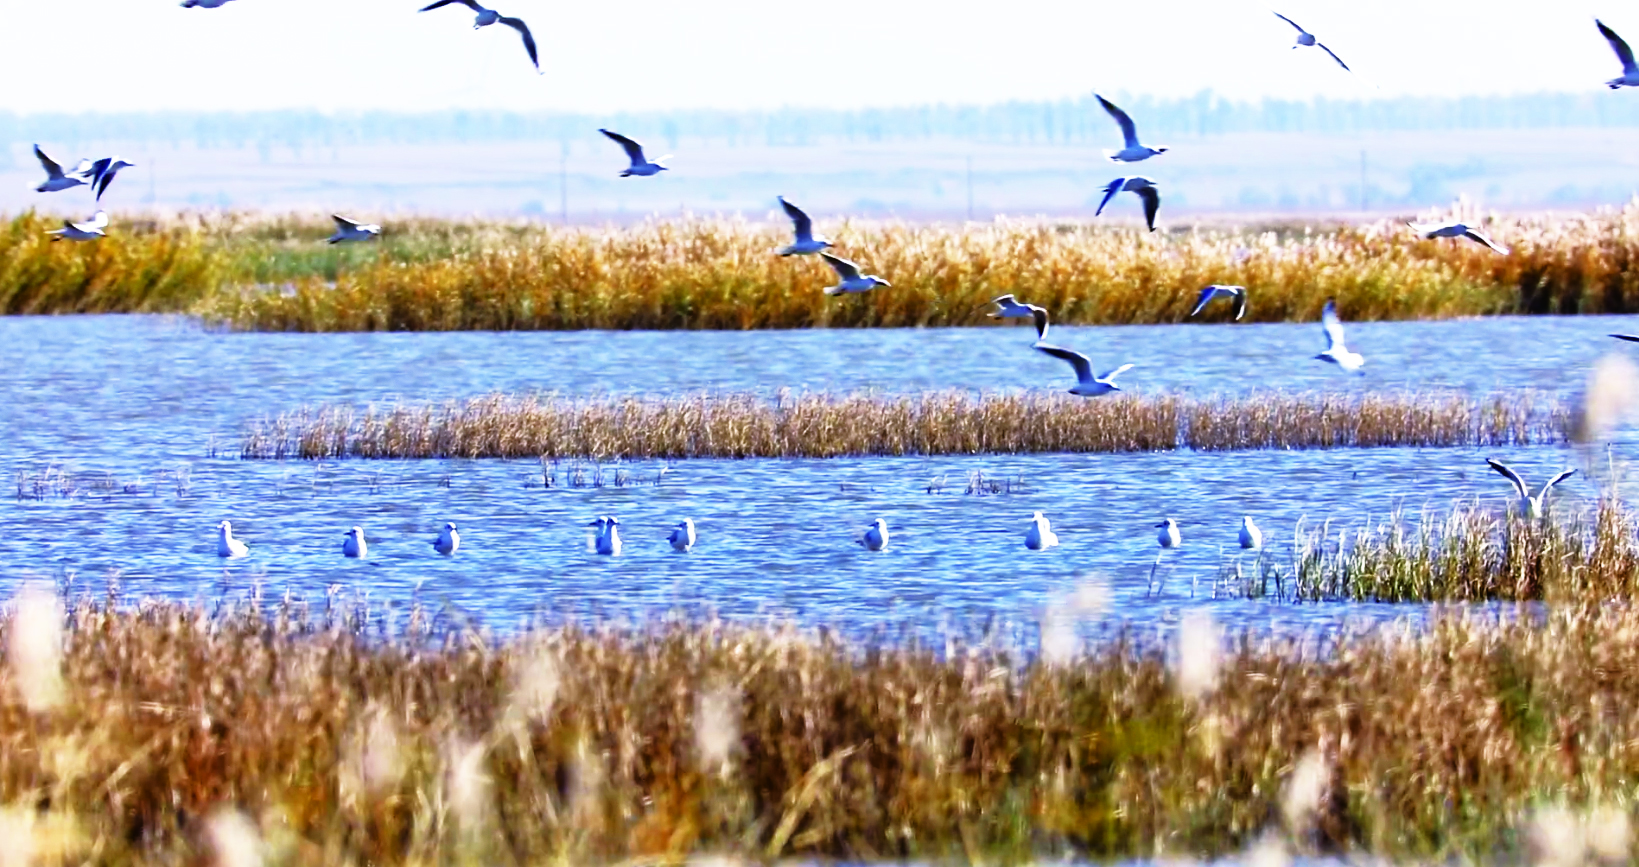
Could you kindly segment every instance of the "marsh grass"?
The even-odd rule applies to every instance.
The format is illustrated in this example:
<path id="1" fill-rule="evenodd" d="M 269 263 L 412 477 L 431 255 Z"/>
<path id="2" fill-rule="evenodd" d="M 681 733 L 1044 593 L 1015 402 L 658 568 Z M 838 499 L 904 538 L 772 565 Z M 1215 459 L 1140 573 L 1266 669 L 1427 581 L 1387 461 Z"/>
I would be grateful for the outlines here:
<path id="1" fill-rule="evenodd" d="M 1220 638 L 1204 619 L 1178 653 L 1128 634 L 1052 661 L 1006 645 L 870 646 L 787 626 L 668 619 L 634 627 L 542 627 L 504 639 L 430 624 L 429 612 L 250 601 L 195 604 L 79 600 L 66 606 L 28 590 L 1 626 L 10 664 L 0 681 L 0 815 L 10 844 L 66 861 L 189 863 L 215 849 L 264 856 L 269 864 L 628 863 L 715 852 L 757 859 L 845 857 L 1019 862 L 1034 857 L 1131 857 L 1228 853 L 1271 835 L 1299 851 L 1368 851 L 1401 857 L 1492 856 L 1508 851 L 1553 806 L 1571 823 L 1625 805 L 1639 757 L 1639 616 L 1625 600 L 1559 608 L 1543 616 L 1440 616 L 1430 625 L 1333 639 Z M 1625 832 L 1614 839 L 1617 857 L 1630 853 Z"/>
<path id="2" fill-rule="evenodd" d="M 1515 445 L 1563 441 L 1570 411 L 1555 399 L 1528 393 L 1473 399 L 1459 395 L 1410 393 L 1401 395 L 1259 394 L 1244 397 L 1112 396 L 1090 399 L 1055 393 L 976 395 L 963 392 L 934 392 L 910 396 L 802 394 L 767 400 L 748 395 L 699 395 L 673 399 L 614 398 L 585 400 L 494 395 L 445 404 L 378 408 L 323 407 L 300 410 L 254 422 L 244 436 L 241 455 L 252 458 L 675 458 L 826 457 L 1065 452 L 1135 452 L 1188 448 L 1202 450 L 1406 446 Z"/>

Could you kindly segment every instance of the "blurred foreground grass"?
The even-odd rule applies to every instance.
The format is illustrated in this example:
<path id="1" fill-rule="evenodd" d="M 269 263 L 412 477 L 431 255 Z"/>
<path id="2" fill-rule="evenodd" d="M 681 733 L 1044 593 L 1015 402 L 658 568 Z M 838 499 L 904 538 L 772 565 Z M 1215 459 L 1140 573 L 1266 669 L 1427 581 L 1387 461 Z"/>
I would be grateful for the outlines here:
<path id="1" fill-rule="evenodd" d="M 1513 248 L 1507 257 L 1468 242 L 1422 241 L 1400 222 L 1307 227 L 1302 221 L 1238 229 L 1202 227 L 1152 235 L 1120 226 L 1041 220 L 1008 220 L 963 226 L 821 221 L 820 229 L 838 241 L 838 252 L 895 283 L 889 290 L 835 300 L 819 294 L 833 276 L 817 258 L 780 259 L 772 252 L 785 241 L 786 225 L 709 219 L 657 221 L 628 228 L 565 228 L 529 222 L 389 218 L 381 244 L 327 247 L 328 221 L 250 214 L 190 214 L 162 220 L 117 217 L 109 238 L 89 244 L 49 244 L 44 234 L 53 222 L 31 213 L 13 219 L 0 230 L 0 312 L 187 311 L 232 328 L 277 331 L 760 328 L 974 325 L 984 323 L 983 301 L 1008 292 L 1048 308 L 1058 322 L 1084 324 L 1172 322 L 1186 318 L 1199 288 L 1215 281 L 1250 287 L 1249 321 L 1314 320 L 1325 297 L 1337 296 L 1344 317 L 1357 320 L 1435 318 L 1506 313 L 1618 313 L 1639 311 L 1639 279 L 1632 267 L 1639 247 L 1639 205 L 1618 211 L 1490 218 L 1456 212 Z M 1226 318 L 1227 303 L 1202 315 L 1210 322 Z"/>

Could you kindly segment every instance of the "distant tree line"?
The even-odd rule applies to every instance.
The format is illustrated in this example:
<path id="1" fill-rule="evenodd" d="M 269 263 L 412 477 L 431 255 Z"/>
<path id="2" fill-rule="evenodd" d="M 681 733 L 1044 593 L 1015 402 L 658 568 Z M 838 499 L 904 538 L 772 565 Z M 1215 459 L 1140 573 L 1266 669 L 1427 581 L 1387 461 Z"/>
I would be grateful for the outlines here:
<path id="1" fill-rule="evenodd" d="M 693 110 L 596 116 L 583 114 L 480 111 L 322 113 L 318 111 L 101 113 L 20 115 L 0 111 L 0 142 L 13 146 L 36 141 L 60 142 L 125 141 L 206 148 L 287 146 L 292 147 L 506 141 L 577 142 L 594 140 L 598 126 L 618 127 L 669 149 L 681 141 L 709 141 L 730 146 L 794 146 L 948 139 L 1003 144 L 1108 144 L 1113 132 L 1109 121 L 1090 94 L 1073 100 L 1004 103 L 986 106 L 939 105 L 853 110 L 787 108 L 770 111 Z M 1210 136 L 1246 132 L 1347 134 L 1356 132 L 1579 127 L 1639 127 L 1639 100 L 1603 91 L 1450 98 L 1412 97 L 1373 100 L 1233 101 L 1207 91 L 1183 99 L 1112 94 L 1140 122 L 1148 137 Z"/>

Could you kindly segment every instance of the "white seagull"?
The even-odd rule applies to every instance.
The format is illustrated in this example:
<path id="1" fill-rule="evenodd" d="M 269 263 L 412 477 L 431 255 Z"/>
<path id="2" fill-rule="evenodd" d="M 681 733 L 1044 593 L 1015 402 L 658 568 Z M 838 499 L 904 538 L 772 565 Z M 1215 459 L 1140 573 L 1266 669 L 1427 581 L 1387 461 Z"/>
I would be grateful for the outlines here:
<path id="1" fill-rule="evenodd" d="M 1514 486 L 1517 496 L 1515 507 L 1531 519 L 1536 519 L 1542 516 L 1550 490 L 1558 483 L 1576 473 L 1575 469 L 1564 470 L 1544 483 L 1535 496 L 1531 496 L 1529 488 L 1521 477 L 1509 467 L 1493 459 L 1488 459 L 1487 463 L 1492 469 L 1509 479 Z"/>
<path id="2" fill-rule="evenodd" d="M 55 192 L 86 184 L 90 182 L 86 174 L 92 166 L 91 161 L 82 159 L 74 171 L 65 173 L 60 164 L 48 157 L 36 143 L 33 152 L 48 176 L 46 180 L 35 188 L 35 192 Z"/>
<path id="3" fill-rule="evenodd" d="M 1087 397 L 1100 396 L 1120 389 L 1114 380 L 1117 376 L 1132 368 L 1133 364 L 1124 364 L 1102 375 L 1095 375 L 1089 358 L 1082 354 L 1059 346 L 1042 343 L 1037 343 L 1034 348 L 1043 353 L 1067 362 L 1071 365 L 1077 376 L 1077 384 L 1069 390 L 1070 394 Z"/>
<path id="4" fill-rule="evenodd" d="M 660 162 L 670 157 L 661 157 L 651 161 L 645 158 L 641 144 L 621 134 L 600 128 L 599 132 L 620 145 L 626 153 L 630 162 L 629 167 L 621 172 L 620 177 L 639 176 L 652 176 L 669 169 Z"/>
<path id="5" fill-rule="evenodd" d="M 249 552 L 248 545 L 233 536 L 231 522 L 224 519 L 218 526 L 218 538 L 217 555 L 222 558 L 241 558 L 247 556 Z"/>
<path id="6" fill-rule="evenodd" d="M 1157 542 L 1161 549 L 1172 549 L 1181 546 L 1181 537 L 1178 524 L 1175 519 L 1167 518 L 1155 526 L 1159 531 L 1157 535 Z"/>
<path id="7" fill-rule="evenodd" d="M 1043 550 L 1057 546 L 1059 542 L 1057 535 L 1052 531 L 1050 522 L 1041 511 L 1036 511 L 1031 519 L 1031 525 L 1025 536 L 1025 546 L 1031 550 Z"/>
<path id="8" fill-rule="evenodd" d="M 53 236 L 53 241 L 66 239 L 76 241 L 86 241 L 98 239 L 106 236 L 105 230 L 109 223 L 109 217 L 105 211 L 98 210 L 93 216 L 81 222 L 64 221 L 63 228 L 47 232 Z"/>
<path id="9" fill-rule="evenodd" d="M 136 164 L 128 162 L 116 156 L 99 159 L 93 163 L 88 173 L 98 201 L 111 183 L 119 171 L 125 168 L 135 167 Z"/>
<path id="10" fill-rule="evenodd" d="M 689 518 L 685 518 L 673 528 L 668 538 L 669 543 L 675 551 L 688 553 L 696 542 L 697 537 L 694 522 Z"/>
<path id="11" fill-rule="evenodd" d="M 1329 55 L 1346 71 L 1351 71 L 1347 65 L 1330 49 L 1323 44 L 1318 42 L 1315 36 L 1305 30 L 1295 22 L 1276 11 L 1275 15 L 1295 28 L 1299 34 L 1293 49 L 1302 46 L 1308 46 L 1319 47 Z"/>
<path id="12" fill-rule="evenodd" d="M 1263 539 L 1261 531 L 1255 524 L 1250 516 L 1243 516 L 1238 536 L 1239 545 L 1243 549 L 1261 549 Z"/>
<path id="13" fill-rule="evenodd" d="M 331 215 L 336 225 L 336 232 L 326 241 L 332 245 L 348 242 L 355 242 L 366 241 L 377 238 L 382 234 L 382 227 L 378 224 L 371 224 L 361 223 L 339 215 Z"/>
<path id="14" fill-rule="evenodd" d="M 1118 151 L 1105 150 L 1105 156 L 1113 162 L 1137 162 L 1168 151 L 1167 147 L 1153 148 L 1140 144 L 1134 123 L 1124 111 L 1100 95 L 1094 94 L 1104 109 L 1120 126 L 1124 140 L 1124 147 Z"/>
<path id="15" fill-rule="evenodd" d="M 1433 239 L 1439 237 L 1464 237 L 1481 244 L 1500 254 L 1508 254 L 1508 249 L 1497 244 L 1479 230 L 1458 222 L 1424 224 L 1410 223 L 1406 224 L 1427 239 Z"/>
<path id="16" fill-rule="evenodd" d="M 365 559 L 368 555 L 368 547 L 362 527 L 354 526 L 346 533 L 342 550 L 345 557 L 357 559 Z"/>
<path id="17" fill-rule="evenodd" d="M 1335 299 L 1328 299 L 1323 310 L 1322 323 L 1328 342 L 1327 350 L 1315 356 L 1316 359 L 1330 362 L 1336 364 L 1345 371 L 1358 371 L 1365 364 L 1363 356 L 1348 349 L 1345 343 L 1343 324 L 1336 312 Z"/>
<path id="18" fill-rule="evenodd" d="M 437 553 L 447 556 L 452 555 L 460 548 L 460 536 L 456 524 L 452 522 L 447 522 L 436 539 L 431 543 Z"/>
<path id="19" fill-rule="evenodd" d="M 1155 220 L 1160 204 L 1159 189 L 1150 178 L 1139 176 L 1128 178 L 1118 178 L 1110 182 L 1104 189 L 1104 196 L 1095 213 L 1095 217 L 1100 216 L 1105 208 L 1118 192 L 1125 191 L 1133 192 L 1143 200 L 1146 223 L 1150 231 L 1155 231 Z"/>
<path id="20" fill-rule="evenodd" d="M 622 548 L 622 543 L 618 531 L 619 519 L 611 516 L 601 516 L 596 520 L 587 526 L 598 527 L 598 533 L 595 540 L 595 550 L 597 554 L 607 556 L 618 556 Z"/>
<path id="21" fill-rule="evenodd" d="M 834 286 L 826 287 L 823 291 L 826 296 L 867 292 L 877 287 L 891 287 L 891 283 L 875 275 L 864 275 L 856 263 L 822 251 L 818 254 L 829 264 L 839 277 L 839 283 Z"/>
<path id="22" fill-rule="evenodd" d="M 1213 284 L 1201 289 L 1197 304 L 1189 315 L 1192 317 L 1198 314 L 1214 299 L 1221 296 L 1229 296 L 1235 299 L 1235 311 L 1234 320 L 1239 321 L 1244 314 L 1246 306 L 1246 291 L 1245 287 L 1237 285 Z"/>
<path id="23" fill-rule="evenodd" d="M 1600 32 L 1606 39 L 1622 64 L 1624 73 L 1619 77 L 1605 82 L 1610 89 L 1618 89 L 1624 86 L 1639 87 L 1639 65 L 1636 65 L 1632 50 L 1624 40 L 1610 28 L 1596 18 L 1596 24 Z"/>
<path id="24" fill-rule="evenodd" d="M 856 543 L 870 551 L 884 551 L 889 544 L 890 534 L 885 519 L 878 518 L 873 521 L 871 526 L 865 530 L 861 537 L 856 539 Z"/>
<path id="25" fill-rule="evenodd" d="M 778 251 L 780 256 L 802 255 L 816 253 L 835 245 L 827 239 L 814 237 L 812 230 L 812 221 L 806 213 L 780 196 L 778 200 L 788 217 L 792 220 L 794 229 L 794 242 Z"/>
<path id="26" fill-rule="evenodd" d="M 535 69 L 540 71 L 536 42 L 525 22 L 517 18 L 507 17 L 494 10 L 488 9 L 473 0 L 438 0 L 418 10 L 423 12 L 458 3 L 467 7 L 477 15 L 473 26 L 475 30 L 497 23 L 512 27 L 521 35 L 524 46 Z"/>
<path id="27" fill-rule="evenodd" d="M 997 310 L 987 315 L 991 319 L 1029 318 L 1033 320 L 1038 334 L 1038 341 L 1043 340 L 1049 327 L 1048 312 L 1040 306 L 1018 302 L 1013 294 L 1006 294 L 992 299 L 989 303 L 997 305 Z"/>
<path id="28" fill-rule="evenodd" d="M 192 8 L 196 7 L 203 8 L 218 8 L 233 0 L 183 0 L 180 7 L 187 8 Z"/>

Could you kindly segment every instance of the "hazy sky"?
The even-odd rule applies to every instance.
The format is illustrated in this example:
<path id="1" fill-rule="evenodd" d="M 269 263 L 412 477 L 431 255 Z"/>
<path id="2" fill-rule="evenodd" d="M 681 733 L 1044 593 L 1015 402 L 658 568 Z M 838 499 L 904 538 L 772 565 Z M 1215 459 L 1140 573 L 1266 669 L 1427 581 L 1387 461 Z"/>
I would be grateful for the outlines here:
<path id="1" fill-rule="evenodd" d="M 219 9 L 181 9 L 175 0 L 16 0 L 0 4 L 0 74 L 13 85 L 0 91 L 0 109 L 19 111 L 317 108 L 322 110 L 472 108 L 530 111 L 561 109 L 594 113 L 671 108 L 863 107 L 938 102 L 969 104 L 1077 96 L 1096 90 L 1183 96 L 1207 88 L 1236 98 L 1587 91 L 1616 99 L 1639 99 L 1639 91 L 1607 92 L 1601 84 L 1620 68 L 1592 23 L 1596 14 L 1632 40 L 1639 40 L 1639 5 L 1609 1 L 1478 0 L 1474 2 L 1281 0 L 1278 9 L 1312 30 L 1360 73 L 1345 74 L 1315 49 L 1287 50 L 1295 33 L 1262 3 L 1224 0 L 934 2 L 930 0 L 700 0 L 691 4 L 668 0 L 503 0 L 500 11 L 529 21 L 541 46 L 543 76 L 533 74 L 515 32 L 498 25 L 474 33 L 471 13 L 458 5 L 418 15 L 416 0 L 237 0 Z"/>

